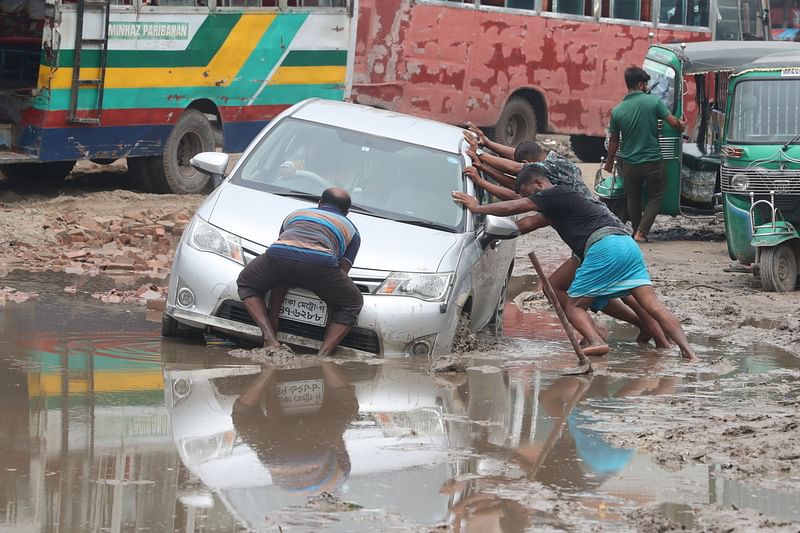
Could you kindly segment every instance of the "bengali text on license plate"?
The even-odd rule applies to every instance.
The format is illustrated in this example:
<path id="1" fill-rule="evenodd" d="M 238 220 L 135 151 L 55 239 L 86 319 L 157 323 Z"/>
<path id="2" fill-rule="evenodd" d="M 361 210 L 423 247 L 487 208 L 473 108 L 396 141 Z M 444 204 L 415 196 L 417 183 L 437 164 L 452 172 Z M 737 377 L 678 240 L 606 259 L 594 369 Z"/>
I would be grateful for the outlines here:
<path id="1" fill-rule="evenodd" d="M 312 410 L 321 406 L 324 398 L 324 382 L 320 379 L 296 381 L 281 383 L 277 385 L 277 392 L 282 409 L 287 412 Z"/>
<path id="2" fill-rule="evenodd" d="M 281 306 L 279 316 L 286 319 L 321 326 L 325 326 L 327 321 L 327 307 L 324 301 L 317 298 L 297 294 L 289 292 L 286 296 Z"/>

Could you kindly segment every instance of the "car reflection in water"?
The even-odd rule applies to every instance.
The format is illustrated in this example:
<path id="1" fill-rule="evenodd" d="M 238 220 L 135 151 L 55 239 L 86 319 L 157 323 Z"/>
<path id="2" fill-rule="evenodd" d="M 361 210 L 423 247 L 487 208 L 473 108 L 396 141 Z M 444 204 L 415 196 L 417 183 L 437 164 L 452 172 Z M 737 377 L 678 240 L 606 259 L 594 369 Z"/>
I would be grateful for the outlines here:
<path id="1" fill-rule="evenodd" d="M 258 530 L 300 520 L 320 520 L 309 507 L 299 511 L 314 496 L 330 492 L 343 501 L 351 501 L 366 509 L 384 509 L 414 523 L 431 524 L 446 520 L 451 497 L 439 491 L 454 474 L 447 453 L 448 448 L 440 391 L 428 376 L 392 366 L 350 362 L 342 364 L 326 363 L 291 369 L 245 365 L 212 368 L 184 369 L 165 367 L 165 393 L 175 443 L 184 466 L 224 503 L 243 526 Z M 346 527 L 349 513 L 338 513 L 336 527 Z"/>

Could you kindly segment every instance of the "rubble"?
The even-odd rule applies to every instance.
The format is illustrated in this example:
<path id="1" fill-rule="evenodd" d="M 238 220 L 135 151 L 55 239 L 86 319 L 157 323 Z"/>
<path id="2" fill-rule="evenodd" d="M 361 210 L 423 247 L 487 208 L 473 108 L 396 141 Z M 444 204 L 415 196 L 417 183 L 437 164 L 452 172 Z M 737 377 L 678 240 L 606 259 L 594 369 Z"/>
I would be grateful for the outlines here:
<path id="1" fill-rule="evenodd" d="M 165 280 L 170 272 L 175 248 L 194 211 L 202 200 L 202 196 L 151 195 L 119 190 L 86 194 L 62 195 L 55 198 L 21 196 L 10 191 L 2 191 L 0 207 L 0 272 L 22 269 L 29 271 L 58 271 L 77 276 L 93 276 L 104 274 L 116 279 L 131 276 L 153 280 Z M 135 302 L 144 304 L 163 299 L 166 288 L 155 286 L 142 292 L 117 289 L 92 295 L 102 301 L 112 303 Z M 148 304 L 155 310 L 159 304 Z"/>
<path id="2" fill-rule="evenodd" d="M 146 304 L 149 309 L 160 307 L 163 309 L 163 303 L 154 304 L 150 304 L 151 301 L 163 302 L 166 298 L 168 287 L 151 284 L 145 284 L 134 290 L 123 290 L 115 288 L 105 292 L 98 292 L 92 293 L 92 297 L 106 303 L 139 303 Z M 65 287 L 66 292 L 75 292 L 75 287 Z"/>
<path id="3" fill-rule="evenodd" d="M 16 288 L 5 286 L 0 291 L 0 306 L 3 306 L 10 302 L 13 303 L 22 303 L 32 298 L 38 297 L 38 294 L 33 292 L 29 293 L 17 290 Z"/>

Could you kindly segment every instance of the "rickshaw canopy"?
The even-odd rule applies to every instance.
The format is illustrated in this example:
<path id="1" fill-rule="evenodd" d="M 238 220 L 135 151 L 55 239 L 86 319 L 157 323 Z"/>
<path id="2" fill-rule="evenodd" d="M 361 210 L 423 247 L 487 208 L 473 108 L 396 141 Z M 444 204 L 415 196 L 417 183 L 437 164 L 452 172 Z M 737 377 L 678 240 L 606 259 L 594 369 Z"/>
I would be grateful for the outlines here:
<path id="1" fill-rule="evenodd" d="M 732 71 L 768 55 L 788 53 L 800 53 L 800 44 L 792 42 L 778 41 L 710 41 L 706 42 L 663 44 L 651 45 L 651 50 L 660 48 L 670 51 L 676 55 L 683 65 L 683 75 L 701 74 L 709 72 Z"/>
<path id="2" fill-rule="evenodd" d="M 795 43 L 795 49 L 791 51 L 765 55 L 756 59 L 750 63 L 739 67 L 734 71 L 734 75 L 739 75 L 749 71 L 756 70 L 800 69 L 800 44 Z M 795 76 L 800 75 L 800 72 L 798 72 Z"/>

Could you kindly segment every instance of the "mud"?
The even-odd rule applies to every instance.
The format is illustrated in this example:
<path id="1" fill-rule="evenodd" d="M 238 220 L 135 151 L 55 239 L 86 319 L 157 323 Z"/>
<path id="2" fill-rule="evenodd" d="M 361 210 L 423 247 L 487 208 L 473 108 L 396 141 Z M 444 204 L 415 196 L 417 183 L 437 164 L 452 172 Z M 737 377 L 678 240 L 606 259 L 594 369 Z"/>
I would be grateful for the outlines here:
<path id="1" fill-rule="evenodd" d="M 599 315 L 596 319 L 609 328 L 610 355 L 593 361 L 593 376 L 558 377 L 576 358 L 539 288 L 526 254 L 534 248 L 546 271 L 553 271 L 570 253 L 549 228 L 519 239 L 503 339 L 461 331 L 456 353 L 433 362 L 415 360 L 370 362 L 348 357 L 322 361 L 303 353 L 291 356 L 159 338 L 157 307 L 181 227 L 168 224 L 192 213 L 202 198 L 139 194 L 118 175 L 91 167 L 52 191 L 0 188 L 0 330 L 4 347 L 0 405 L 14 431 L 0 441 L 0 485 L 10 487 L 0 520 L 25 528 L 46 515 L 45 530 L 112 529 L 109 517 L 125 508 L 105 488 L 119 485 L 141 505 L 137 513 L 117 518 L 129 529 L 184 530 L 202 514 L 209 529 L 376 530 L 430 531 L 464 529 L 635 531 L 797 531 L 800 514 L 800 431 L 796 422 L 800 389 L 800 320 L 797 316 L 797 294 L 763 293 L 752 274 L 731 272 L 719 222 L 659 217 L 644 251 L 659 298 L 678 316 L 702 360 L 696 364 L 683 363 L 675 352 L 637 346 L 634 329 Z M 321 364 L 330 362 L 341 367 L 358 400 L 358 411 L 336 440 L 325 437 L 331 426 L 320 423 L 317 437 L 340 461 L 329 484 L 312 494 L 292 492 L 283 447 L 259 449 L 232 438 L 231 403 L 262 365 L 273 366 L 301 381 L 314 382 Z M 116 262 L 91 240 L 112 228 L 147 229 L 126 244 L 114 240 L 134 269 L 103 269 L 102 265 Z M 84 507 L 70 515 L 38 514 L 35 502 L 63 499 Z M 307 475 L 320 458 L 316 452 L 302 460 Z M 275 434 L 297 446 L 299 439 L 279 427 Z M 169 246 L 158 242 L 155 226 L 163 227 Z M 64 243 L 64 233 L 90 240 Z M 74 517 L 94 517 L 92 525 Z M 349 452 L 345 463 L 341 441 Z"/>

